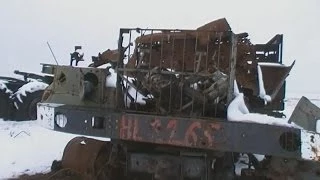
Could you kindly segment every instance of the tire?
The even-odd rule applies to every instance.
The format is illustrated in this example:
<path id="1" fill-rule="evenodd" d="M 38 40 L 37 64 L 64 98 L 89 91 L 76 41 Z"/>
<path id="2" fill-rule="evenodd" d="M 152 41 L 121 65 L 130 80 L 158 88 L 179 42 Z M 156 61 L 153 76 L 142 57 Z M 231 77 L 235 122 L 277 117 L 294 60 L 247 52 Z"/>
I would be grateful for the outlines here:
<path id="1" fill-rule="evenodd" d="M 15 116 L 15 120 L 19 121 L 28 120 L 36 120 L 37 118 L 37 103 L 41 101 L 44 90 L 39 90 L 31 93 L 30 92 L 26 92 L 26 96 L 20 95 L 20 100 L 18 96 L 19 95 L 14 94 L 14 96 L 12 97 L 14 105 L 16 109 Z"/>
<path id="2" fill-rule="evenodd" d="M 11 113 L 13 110 L 13 103 L 11 99 L 10 100 L 10 95 L 12 94 L 8 93 L 7 93 L 5 89 L 0 89 L 0 118 L 5 119 L 3 120 L 7 120 L 11 118 Z"/>

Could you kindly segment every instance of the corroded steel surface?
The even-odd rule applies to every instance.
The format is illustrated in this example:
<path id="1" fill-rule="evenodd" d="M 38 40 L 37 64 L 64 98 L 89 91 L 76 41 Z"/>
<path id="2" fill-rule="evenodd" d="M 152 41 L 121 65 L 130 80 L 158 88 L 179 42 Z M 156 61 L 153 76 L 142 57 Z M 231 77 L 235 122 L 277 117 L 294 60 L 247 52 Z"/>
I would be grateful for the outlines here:
<path id="1" fill-rule="evenodd" d="M 146 172 L 151 174 L 155 174 L 155 177 L 164 177 L 172 179 L 179 179 L 179 177 L 190 178 L 206 178 L 204 173 L 208 168 L 205 160 L 205 156 L 201 157 L 193 156 L 176 156 L 164 154 L 162 155 L 157 154 L 137 153 L 129 153 L 127 158 L 129 162 L 128 165 L 128 170 L 135 172 Z"/>
<path id="2" fill-rule="evenodd" d="M 98 175 L 100 171 L 106 163 L 109 157 L 108 156 L 111 150 L 112 146 L 110 142 L 99 141 L 94 139 L 82 137 L 76 137 L 69 141 L 64 150 L 61 164 L 63 169 L 72 169 L 83 175 L 85 177 L 91 179 Z"/>
<path id="3" fill-rule="evenodd" d="M 129 61 L 118 69 L 118 74 L 129 75 L 135 79 L 135 84 L 137 91 L 154 96 L 149 102 L 148 107 L 144 106 L 139 109 L 146 112 L 150 110 L 163 114 L 197 115 L 203 117 L 217 117 L 224 113 L 218 107 L 226 103 L 226 94 L 220 92 L 227 92 L 226 88 L 221 88 L 225 85 L 228 85 L 227 89 L 232 87 L 226 83 L 219 84 L 218 82 L 210 79 L 215 73 L 220 72 L 226 74 L 227 78 L 234 79 L 233 75 L 230 70 L 230 64 L 231 55 L 237 64 L 233 67 L 238 86 L 248 99 L 249 107 L 252 111 L 264 113 L 261 109 L 276 110 L 283 110 L 284 88 L 285 79 L 293 66 L 262 66 L 264 84 L 267 94 L 271 96 L 271 101 L 266 105 L 263 100 L 259 98 L 258 73 L 257 68 L 259 62 L 275 63 L 279 65 L 282 63 L 282 35 L 277 35 L 265 44 L 252 44 L 247 33 L 242 33 L 234 35 L 237 42 L 234 49 L 231 48 L 233 34 L 229 25 L 225 19 L 219 19 L 203 26 L 195 30 L 165 30 L 154 29 L 140 30 L 136 38 L 131 38 L 136 33 L 136 29 L 124 29 L 119 42 L 122 46 L 127 47 L 127 41 L 135 45 L 132 51 L 123 50 L 123 56 L 119 60 L 120 66 L 125 60 Z M 211 89 L 215 92 L 208 96 L 205 89 Z M 129 39 L 123 40 L 125 33 L 129 34 Z M 134 104 L 131 109 L 138 110 Z M 134 96 L 132 98 L 131 102 L 135 102 Z M 126 93 L 118 91 L 118 94 Z M 233 53 L 237 55 L 232 56 Z"/>
<path id="4" fill-rule="evenodd" d="M 126 140 L 147 141 L 152 141 L 156 143 L 162 144 L 166 144 L 182 146 L 199 147 L 210 147 L 219 146 L 219 144 L 225 144 L 227 141 L 227 137 L 222 127 L 221 123 L 215 122 L 210 123 L 206 122 L 196 121 L 190 121 L 182 122 L 174 118 L 172 119 L 149 118 L 141 116 L 122 116 L 122 119 L 120 121 L 120 131 L 119 138 Z"/>
<path id="5" fill-rule="evenodd" d="M 208 23 L 202 26 L 197 28 L 197 30 L 203 30 L 220 31 L 230 31 L 231 29 L 230 25 L 229 24 L 225 18 L 220 18 L 222 19 L 218 19 Z"/>
<path id="6" fill-rule="evenodd" d="M 319 129 L 317 129 L 317 125 L 320 118 L 320 109 L 308 99 L 306 97 L 302 96 L 291 115 L 289 119 L 289 122 L 293 122 L 307 130 L 315 132 L 319 131 Z"/>
<path id="7" fill-rule="evenodd" d="M 159 117 L 143 115 L 137 115 L 132 114 L 128 115 L 123 115 L 119 122 L 119 139 L 141 142 L 146 142 L 167 145 L 216 150 L 224 151 L 245 152 L 254 152 L 260 154 L 270 154 L 288 157 L 297 157 L 301 156 L 300 147 L 300 132 L 297 130 L 283 127 L 267 126 L 259 124 L 245 123 L 232 123 L 224 121 L 213 120 L 188 119 L 164 117 Z M 286 140 L 281 142 L 281 137 L 287 135 L 288 131 L 290 136 L 285 136 Z M 266 143 L 257 145 L 257 141 Z"/>

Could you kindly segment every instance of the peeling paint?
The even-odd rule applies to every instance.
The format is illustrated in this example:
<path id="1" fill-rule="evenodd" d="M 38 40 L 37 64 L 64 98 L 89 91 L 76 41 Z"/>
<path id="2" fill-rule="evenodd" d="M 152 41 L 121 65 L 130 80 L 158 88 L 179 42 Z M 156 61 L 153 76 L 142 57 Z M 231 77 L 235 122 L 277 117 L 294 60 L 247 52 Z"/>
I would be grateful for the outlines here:
<path id="1" fill-rule="evenodd" d="M 301 131 L 301 157 L 304 159 L 309 160 L 320 161 L 320 134 L 315 133 L 310 131 L 302 130 Z"/>

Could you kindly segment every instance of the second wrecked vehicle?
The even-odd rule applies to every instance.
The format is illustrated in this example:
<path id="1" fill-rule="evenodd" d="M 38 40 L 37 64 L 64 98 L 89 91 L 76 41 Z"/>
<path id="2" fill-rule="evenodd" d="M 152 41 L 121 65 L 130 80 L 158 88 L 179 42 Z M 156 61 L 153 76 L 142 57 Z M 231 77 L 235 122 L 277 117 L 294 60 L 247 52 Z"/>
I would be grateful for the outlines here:
<path id="1" fill-rule="evenodd" d="M 28 120 L 33 120 L 37 119 L 37 103 L 41 101 L 44 90 L 48 85 L 52 83 L 53 79 L 52 75 L 30 73 L 28 72 L 23 72 L 17 70 L 13 72 L 17 75 L 23 76 L 23 78 L 6 77 L 0 76 L 0 118 L 7 120 L 13 120 L 17 121 Z"/>
<path id="2" fill-rule="evenodd" d="M 94 59 L 92 67 L 110 62 L 114 68 L 82 68 L 67 66 L 53 66 L 49 69 L 54 75 L 53 83 L 45 90 L 42 101 L 38 106 L 38 120 L 42 126 L 56 131 L 101 137 L 108 137 L 112 141 L 106 142 L 83 137 L 78 137 L 70 141 L 66 147 L 61 162 L 53 163 L 54 176 L 65 170 L 72 170 L 85 179 L 237 179 L 275 179 L 293 177 L 308 179 L 318 177 L 318 151 L 320 147 L 320 134 L 305 130 L 291 123 L 281 122 L 282 119 L 264 124 L 256 115 L 253 119 L 250 112 L 269 113 L 284 110 L 285 80 L 294 64 L 288 66 L 282 65 L 282 35 L 277 35 L 265 44 L 251 44 L 247 33 L 234 34 L 225 19 L 220 19 L 193 30 L 124 28 L 120 29 L 118 49 L 107 51 Z M 249 162 L 238 174 L 235 170 L 235 163 L 245 154 Z M 266 155 L 260 162 L 254 154 Z M 305 169 L 300 167 L 313 167 Z"/>

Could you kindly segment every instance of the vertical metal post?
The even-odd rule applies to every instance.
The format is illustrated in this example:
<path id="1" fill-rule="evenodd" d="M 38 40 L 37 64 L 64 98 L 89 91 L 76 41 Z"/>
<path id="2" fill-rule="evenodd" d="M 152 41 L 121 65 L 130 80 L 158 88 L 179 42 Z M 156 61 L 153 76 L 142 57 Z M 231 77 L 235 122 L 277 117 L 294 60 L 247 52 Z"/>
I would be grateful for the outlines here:
<path id="1" fill-rule="evenodd" d="M 175 62 L 173 62 L 175 54 L 175 45 L 176 31 L 172 31 L 174 32 L 173 35 L 172 42 L 172 46 L 171 53 L 172 51 L 170 62 L 170 83 L 171 81 L 170 85 L 169 100 L 169 112 L 172 112 L 171 107 L 172 109 L 172 99 L 173 95 L 172 88 L 172 76 L 171 72 L 172 73 L 174 69 L 173 64 Z"/>
<path id="2" fill-rule="evenodd" d="M 166 63 L 164 62 L 163 61 L 163 55 L 164 41 L 163 36 L 161 36 L 161 44 L 160 59 L 160 63 L 159 68 L 160 66 L 160 71 L 162 74 L 162 69 L 163 63 Z M 159 101 L 157 101 L 157 105 L 156 103 L 157 109 L 161 109 L 159 107 L 163 108 L 161 106 L 162 104 L 160 103 L 162 99 L 162 91 L 160 91 Z"/>
<path id="3" fill-rule="evenodd" d="M 237 35 L 232 32 L 231 33 L 231 40 L 230 42 L 231 46 L 230 51 L 229 68 L 229 82 L 228 89 L 227 100 L 227 104 L 228 106 L 233 99 L 234 97 L 234 82 L 236 78 L 235 76 L 236 68 L 237 49 Z"/>
<path id="4" fill-rule="evenodd" d="M 123 34 L 126 32 L 125 29 L 120 29 L 118 43 L 119 58 L 117 64 L 116 72 L 117 72 L 116 90 L 116 108 L 120 109 L 124 107 L 124 103 L 122 94 L 123 89 L 122 85 L 122 80 L 120 74 L 121 72 L 123 76 L 123 70 L 122 72 L 118 71 L 118 68 L 123 68 L 123 61 L 124 55 L 123 48 L 122 43 L 123 45 Z"/>
<path id="5" fill-rule="evenodd" d="M 280 41 L 278 51 L 278 62 L 282 64 L 283 63 L 282 60 L 283 52 L 282 54 L 283 50 L 283 35 L 280 35 Z"/>
<path id="6" fill-rule="evenodd" d="M 182 72 L 180 80 L 181 83 L 181 80 L 183 84 L 184 82 L 185 76 L 183 75 L 185 71 L 185 63 L 186 47 L 186 42 L 187 34 L 188 33 L 184 32 L 183 48 L 182 57 L 182 66 L 180 71 Z M 180 105 L 179 109 L 182 110 L 183 102 L 183 85 L 181 85 L 180 88 Z"/>
<path id="7" fill-rule="evenodd" d="M 209 46 L 212 41 L 210 39 L 211 32 L 206 32 L 208 33 L 207 40 L 206 55 L 206 60 L 205 73 L 209 74 L 208 69 L 209 53 Z M 202 112 L 202 116 L 205 116 L 206 104 L 206 98 L 207 100 L 206 96 L 203 96 L 203 103 Z M 205 89 L 207 89 L 207 84 L 205 84 Z"/>
<path id="8" fill-rule="evenodd" d="M 128 64 L 130 59 L 130 55 L 131 51 L 130 53 L 131 47 L 130 45 L 131 41 L 132 32 L 130 29 L 129 36 L 128 44 L 127 46 L 128 50 L 128 54 L 126 56 L 128 59 L 127 65 Z M 127 107 L 128 101 L 128 93 L 129 95 L 128 87 L 128 83 L 129 81 L 128 76 L 129 75 L 125 76 L 126 80 L 125 93 L 126 94 L 125 99 L 125 104 Z M 126 68 L 124 68 L 123 75 L 127 73 Z M 136 102 L 136 98 L 135 101 L 133 102 Z M 137 97 L 137 94 L 136 95 Z"/>
<path id="9" fill-rule="evenodd" d="M 195 63 L 197 62 L 197 58 L 198 44 L 198 39 L 199 33 L 200 32 L 196 31 L 196 38 L 194 53 L 193 69 L 193 75 L 197 74 L 198 77 L 198 73 L 196 72 Z M 193 116 L 194 108 L 194 86 L 192 86 L 192 100 L 191 113 Z"/>

